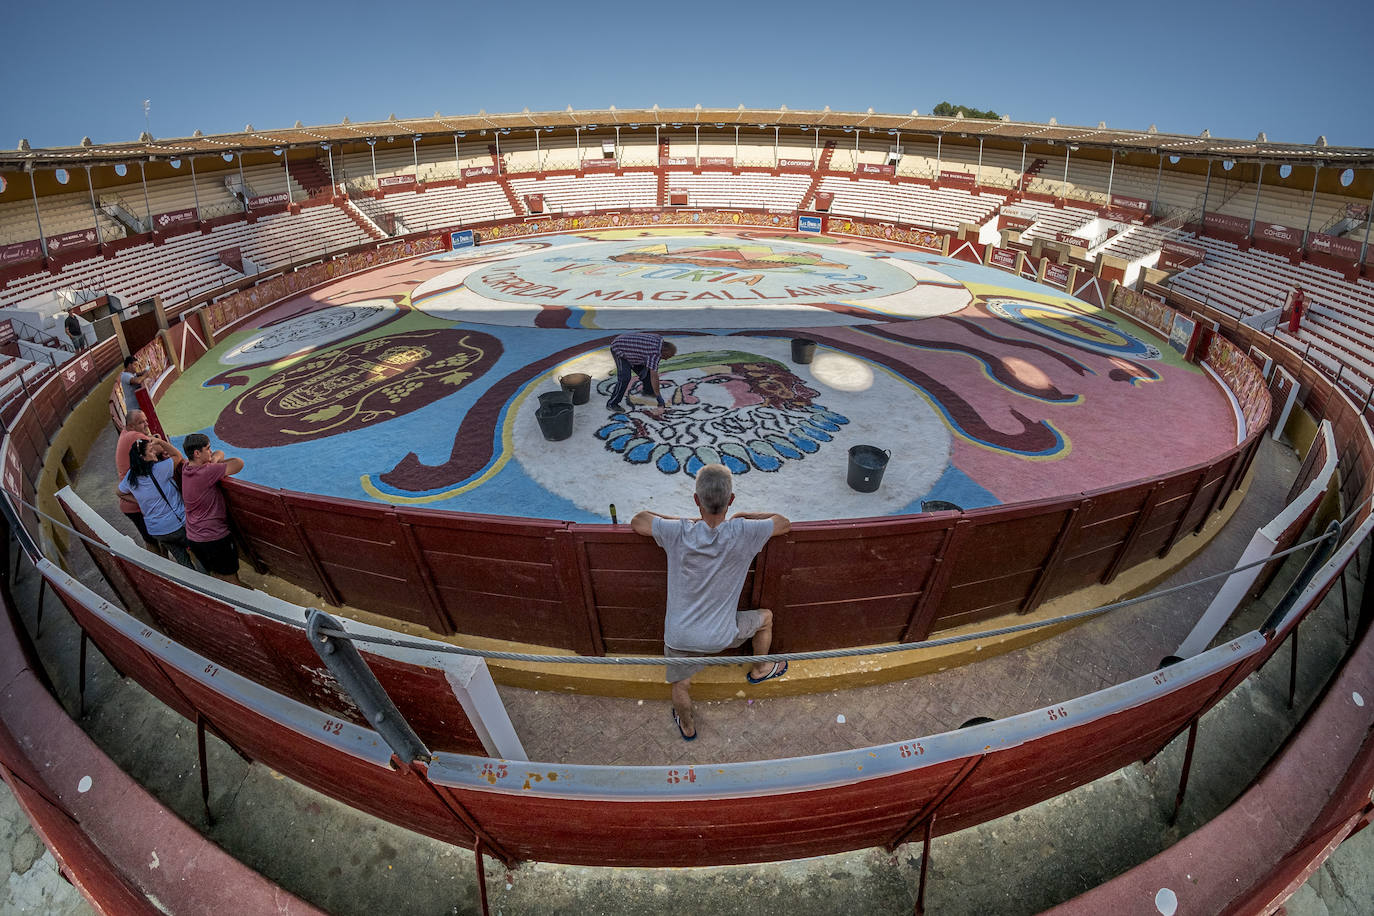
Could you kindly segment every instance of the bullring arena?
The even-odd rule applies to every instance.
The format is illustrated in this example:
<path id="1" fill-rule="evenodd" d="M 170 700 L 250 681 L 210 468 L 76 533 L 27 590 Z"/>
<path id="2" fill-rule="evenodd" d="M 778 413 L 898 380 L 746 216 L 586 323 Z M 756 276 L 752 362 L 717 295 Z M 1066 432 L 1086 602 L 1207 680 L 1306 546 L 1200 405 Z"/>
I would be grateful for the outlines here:
<path id="1" fill-rule="evenodd" d="M 1372 283 L 1366 278 L 1374 151 L 915 115 L 697 109 L 467 116 L 0 153 L 4 479 L 16 559 L 4 564 L 10 620 L 0 756 L 9 787 L 70 881 L 107 912 L 199 912 L 230 896 L 247 912 L 519 912 L 546 906 L 676 912 L 680 893 L 735 912 L 813 905 L 817 911 L 1270 913 L 1370 818 L 1374 760 L 1368 569 Z M 758 555 L 740 602 L 775 613 L 773 654 L 790 661 L 787 677 L 751 686 L 732 655 L 695 679 L 700 742 L 679 739 L 663 682 L 664 552 L 625 524 L 639 509 L 692 515 L 692 477 L 710 462 L 732 468 L 741 510 L 783 512 L 797 524 Z M 172 442 L 198 431 L 246 465 L 224 488 L 244 553 L 241 589 L 144 551 L 114 503 L 113 445 L 127 408 L 113 376 L 132 355 Z M 660 333 L 678 349 L 661 367 L 666 408 L 637 393 L 610 411 L 613 337 L 634 329 Z M 884 456 L 876 488 L 855 489 L 853 449 Z M 61 311 L 74 305 L 83 325 L 80 352 L 62 342 Z M 546 407 L 582 376 L 584 397 Z"/>

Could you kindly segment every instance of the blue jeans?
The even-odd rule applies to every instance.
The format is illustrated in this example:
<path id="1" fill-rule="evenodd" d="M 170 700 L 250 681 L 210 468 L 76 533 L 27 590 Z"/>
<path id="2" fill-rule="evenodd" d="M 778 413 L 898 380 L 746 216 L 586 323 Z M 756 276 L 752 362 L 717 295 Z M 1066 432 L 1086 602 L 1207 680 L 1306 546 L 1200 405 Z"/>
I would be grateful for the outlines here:
<path id="1" fill-rule="evenodd" d="M 658 398 L 658 392 L 653 391 L 649 368 L 645 365 L 634 366 L 626 359 L 618 355 L 614 357 L 617 370 L 617 383 L 608 401 L 608 406 L 618 404 L 622 397 L 626 395 L 634 376 L 638 375 L 642 386 L 643 392 L 647 395 L 651 394 Z"/>

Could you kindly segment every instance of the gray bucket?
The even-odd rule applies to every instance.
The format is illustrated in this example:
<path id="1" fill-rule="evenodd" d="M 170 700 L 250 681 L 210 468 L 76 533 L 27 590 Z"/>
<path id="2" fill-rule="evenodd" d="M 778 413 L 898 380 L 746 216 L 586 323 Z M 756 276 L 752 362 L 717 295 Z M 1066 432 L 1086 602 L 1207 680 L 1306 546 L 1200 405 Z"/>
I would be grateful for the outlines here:
<path id="1" fill-rule="evenodd" d="M 808 364 L 812 362 L 817 344 L 814 340 L 803 338 L 792 338 L 791 343 L 791 351 L 792 361 L 799 364 Z"/>
<path id="2" fill-rule="evenodd" d="M 890 458 L 890 451 L 867 445 L 854 445 L 849 450 L 849 456 L 847 482 L 850 487 L 859 492 L 872 492 L 877 490 L 880 484 L 887 464 Z"/>
<path id="3" fill-rule="evenodd" d="M 540 409 L 553 404 L 565 404 L 572 405 L 573 401 L 572 393 L 561 388 L 560 390 L 540 393 L 538 396 Z"/>
<path id="4" fill-rule="evenodd" d="M 569 438 L 573 432 L 574 409 L 572 404 L 568 402 L 556 402 L 542 406 L 536 410 L 536 418 L 539 424 L 541 432 L 545 439 L 549 441 L 560 441 Z"/>

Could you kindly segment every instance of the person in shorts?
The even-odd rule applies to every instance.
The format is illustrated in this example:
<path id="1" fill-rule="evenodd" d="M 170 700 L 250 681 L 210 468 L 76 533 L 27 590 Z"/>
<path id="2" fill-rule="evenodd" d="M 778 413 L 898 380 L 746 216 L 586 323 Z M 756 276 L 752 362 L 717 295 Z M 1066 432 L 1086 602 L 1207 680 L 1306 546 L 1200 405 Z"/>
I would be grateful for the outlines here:
<path id="1" fill-rule="evenodd" d="M 726 511 L 734 499 L 732 473 L 721 464 L 710 464 L 697 472 L 694 498 L 701 517 L 696 519 L 667 516 L 645 510 L 633 516 L 631 530 L 643 536 L 652 536 L 667 554 L 667 603 L 664 640 L 666 657 L 679 660 L 667 663 L 666 679 L 671 685 L 674 722 L 684 740 L 694 740 L 697 735 L 690 692 L 690 679 L 706 665 L 691 659 L 714 655 L 752 640 L 752 655 L 767 655 L 771 645 L 773 613 L 767 609 L 738 611 L 739 596 L 751 562 L 771 537 L 788 533 L 792 523 L 777 513 L 738 512 L 727 520 Z M 787 661 L 755 663 L 746 676 L 752 685 L 784 675 L 788 668 Z"/>
<path id="2" fill-rule="evenodd" d="M 131 447 L 139 440 L 152 438 L 145 414 L 140 410 L 130 410 L 125 417 L 125 426 L 118 439 L 115 449 L 115 464 L 118 478 L 122 480 L 129 471 Z M 165 557 L 166 550 L 148 531 L 141 508 L 135 498 L 131 495 L 119 492 L 119 506 L 121 511 L 130 521 L 138 532 L 146 549 Z"/>
<path id="3" fill-rule="evenodd" d="M 185 436 L 183 447 L 188 458 L 182 473 L 182 493 L 186 509 L 186 532 L 192 554 L 208 574 L 243 587 L 238 575 L 238 553 L 229 525 L 223 493 L 219 484 L 221 480 L 242 470 L 244 463 L 239 457 L 227 458 L 222 451 L 212 449 L 208 437 L 200 432 Z"/>
<path id="4" fill-rule="evenodd" d="M 77 315 L 77 310 L 74 305 L 68 311 L 63 323 L 65 332 L 69 338 L 74 353 L 80 353 L 84 345 L 84 331 Z"/>

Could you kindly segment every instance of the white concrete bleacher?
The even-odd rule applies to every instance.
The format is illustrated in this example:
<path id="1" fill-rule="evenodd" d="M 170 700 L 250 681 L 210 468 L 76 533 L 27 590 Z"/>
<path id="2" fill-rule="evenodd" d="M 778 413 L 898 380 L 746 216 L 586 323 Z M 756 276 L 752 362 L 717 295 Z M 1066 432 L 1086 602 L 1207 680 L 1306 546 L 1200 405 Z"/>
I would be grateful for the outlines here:
<path id="1" fill-rule="evenodd" d="M 1071 206 L 1057 207 L 1053 204 L 1034 200 L 1027 199 L 1018 201 L 1014 205 L 1018 210 L 1031 211 L 1036 214 L 1035 222 L 1021 234 L 1022 240 L 1027 242 L 1037 238 L 1053 240 L 1056 233 L 1075 235 L 1090 222 L 1098 218 L 1096 211 Z"/>
<path id="2" fill-rule="evenodd" d="M 798 209 L 811 181 L 809 174 L 787 173 L 776 176 L 755 172 L 738 173 L 705 171 L 695 174 L 685 171 L 669 171 L 666 178 L 668 191 L 687 191 L 689 207 L 741 208 L 759 208 L 776 211 L 789 211 Z"/>
<path id="3" fill-rule="evenodd" d="M 22 305 L 42 298 L 59 289 L 96 289 L 116 295 L 127 304 L 156 294 L 175 302 L 242 277 L 217 259 L 221 250 L 237 247 L 263 270 L 346 248 L 369 240 L 355 222 L 336 206 L 305 207 L 298 215 L 286 212 L 269 215 L 255 223 L 237 222 L 217 227 L 207 234 L 196 232 L 175 236 L 158 246 L 147 242 L 122 251 L 111 261 L 100 255 L 65 266 L 56 276 L 43 270 L 12 281 L 0 289 L 0 299 L 9 304 Z"/>
<path id="4" fill-rule="evenodd" d="M 376 220 L 383 214 L 392 214 L 399 218 L 408 232 L 428 231 L 471 223 L 514 218 L 515 214 L 499 182 L 487 180 L 458 186 L 431 187 L 424 192 L 410 191 L 392 192 L 377 201 L 365 196 L 352 197 L 353 203 L 371 219 Z"/>
<path id="5" fill-rule="evenodd" d="M 1125 231 L 1110 239 L 1108 243 L 1092 253 L 1101 253 L 1131 261 L 1140 260 L 1158 252 L 1166 239 L 1176 236 L 1183 237 L 1176 228 L 1159 226 L 1130 225 Z"/>
<path id="6" fill-rule="evenodd" d="M 826 175 L 817 190 L 834 194 L 831 211 L 836 214 L 904 222 L 935 228 L 953 230 L 961 223 L 984 224 L 1004 201 L 1001 195 L 946 187 L 938 190 L 921 185 Z"/>
<path id="7" fill-rule="evenodd" d="M 96 223 L 88 190 L 40 198 L 39 205 L 43 234 L 49 238 L 93 228 Z M 40 237 L 32 199 L 0 204 L 0 245 L 29 241 Z M 109 240 L 125 237 L 124 229 L 118 222 L 101 213 L 98 218 L 103 239 Z"/>
<path id="8" fill-rule="evenodd" d="M 649 208 L 657 205 L 657 176 L 650 172 L 630 172 L 622 175 L 589 173 L 584 175 L 563 174 L 541 178 L 525 177 L 511 179 L 510 184 L 517 197 L 523 201 L 528 195 L 543 195 L 545 213 L 557 213 L 567 211 L 605 210 L 635 207 Z"/>

